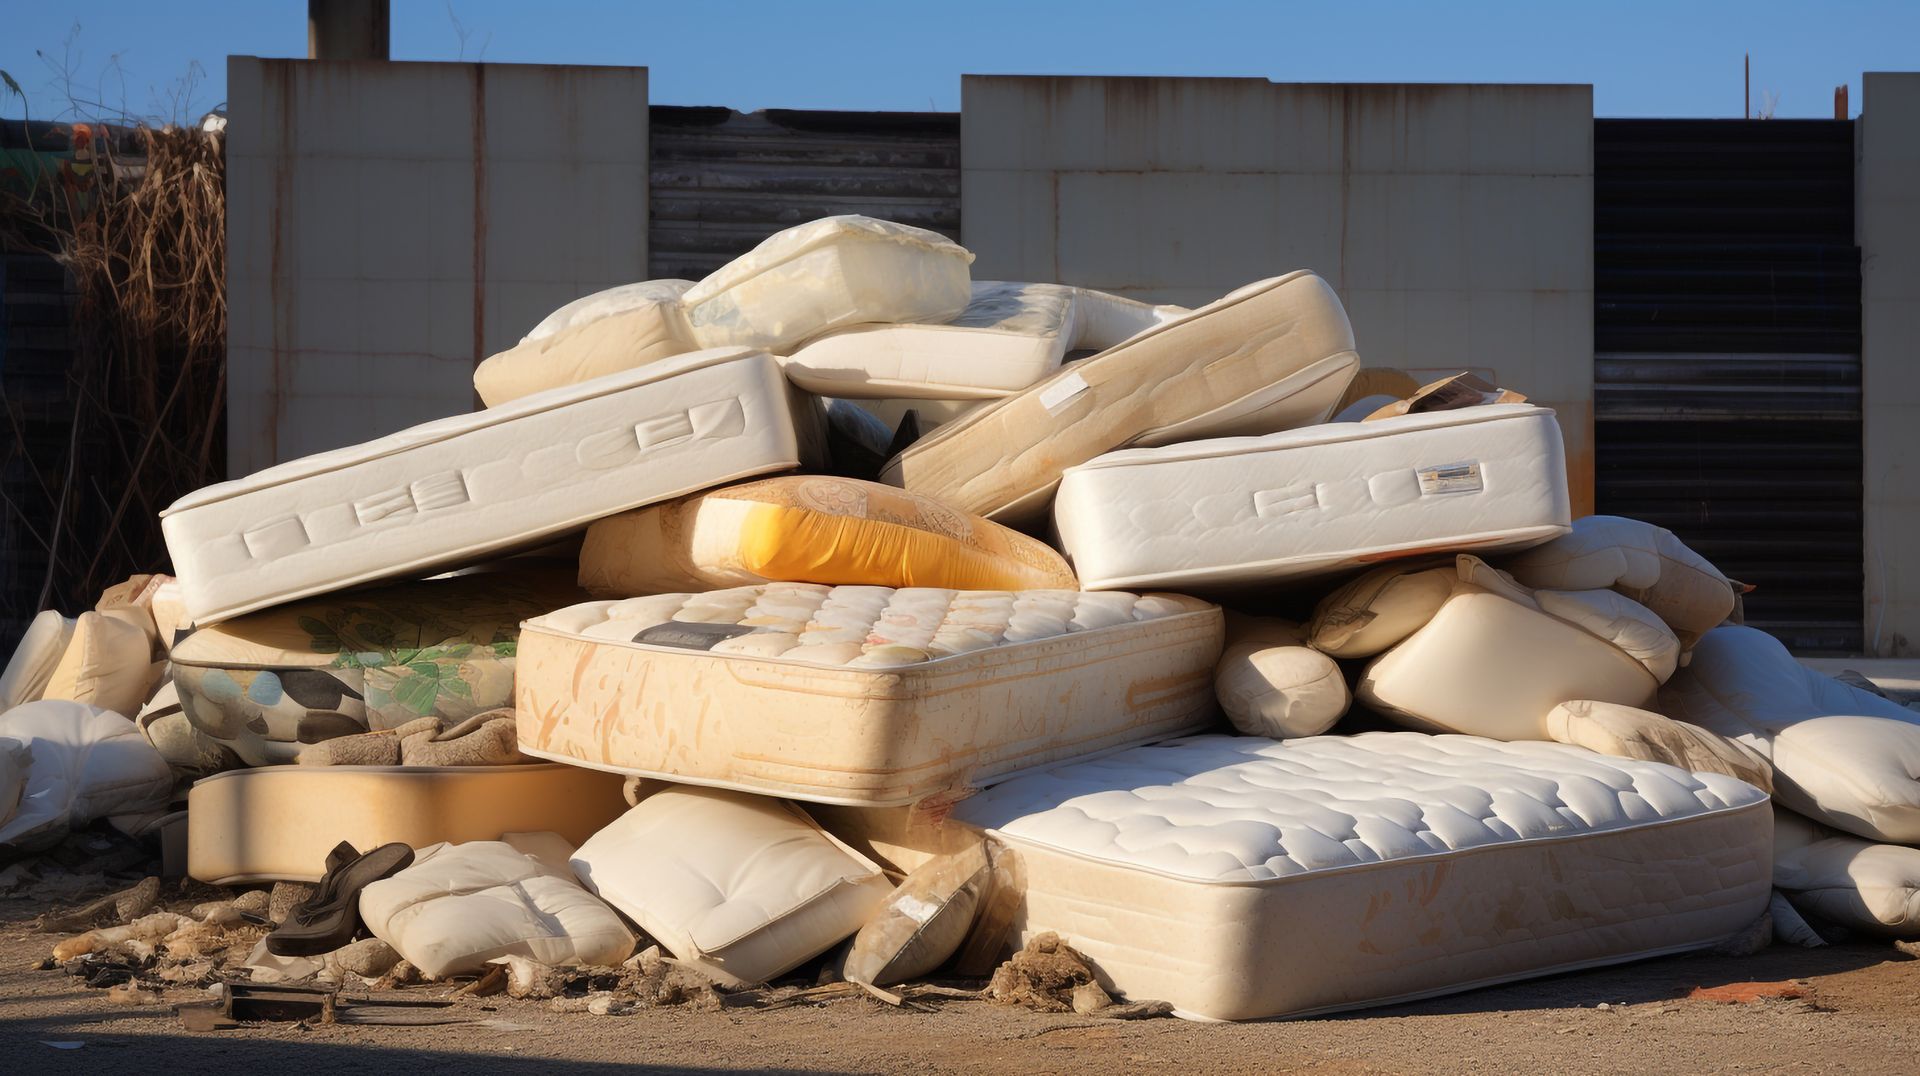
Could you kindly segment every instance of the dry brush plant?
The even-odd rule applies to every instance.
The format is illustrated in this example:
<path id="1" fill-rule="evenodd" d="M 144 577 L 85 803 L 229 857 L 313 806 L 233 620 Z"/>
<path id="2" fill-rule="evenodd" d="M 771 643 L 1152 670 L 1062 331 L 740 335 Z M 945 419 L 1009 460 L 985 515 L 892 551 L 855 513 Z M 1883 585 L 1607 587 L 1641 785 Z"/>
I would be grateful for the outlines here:
<path id="1" fill-rule="evenodd" d="M 53 458 L 30 450 L 17 402 L 4 399 L 6 430 L 0 430 L 0 454 L 23 461 L 52 509 L 49 518 L 27 518 L 22 506 L 9 503 L 5 510 L 22 513 L 26 534 L 45 551 L 47 568 L 35 608 L 90 609 L 104 588 L 137 572 L 163 570 L 169 565 L 157 513 L 178 496 L 224 477 L 225 307 L 225 170 L 223 133 L 195 128 L 75 125 L 75 135 L 87 139 L 94 159 L 85 186 L 38 178 L 24 190 L 0 189 L 0 223 L 11 246 L 45 252 L 64 266 L 72 280 L 74 356 L 68 375 L 73 412 L 65 450 Z M 4 609 L 10 617 L 30 616 L 36 609 Z"/>

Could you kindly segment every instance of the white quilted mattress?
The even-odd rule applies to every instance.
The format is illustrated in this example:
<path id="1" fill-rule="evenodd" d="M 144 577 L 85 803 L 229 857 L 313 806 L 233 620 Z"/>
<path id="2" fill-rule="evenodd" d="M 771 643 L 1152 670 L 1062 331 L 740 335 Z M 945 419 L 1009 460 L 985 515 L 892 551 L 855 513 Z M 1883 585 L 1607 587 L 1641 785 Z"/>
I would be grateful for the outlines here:
<path id="1" fill-rule="evenodd" d="M 1030 768 L 1202 729 L 1216 718 L 1211 676 L 1222 646 L 1222 613 L 1208 603 L 1184 596 L 1050 590 L 982 591 L 776 583 L 709 592 L 583 603 L 524 623 L 515 668 L 519 747 L 530 755 L 625 773 L 829 803 L 894 805 Z"/>
<path id="2" fill-rule="evenodd" d="M 1334 423 L 1252 438 L 1227 438 L 1108 453 L 1065 472 L 1054 507 L 1056 527 L 1082 584 L 1089 588 L 1212 586 L 1272 582 L 1335 572 L 1378 561 L 1435 552 L 1516 550 L 1541 543 L 1570 531 L 1570 508 L 1562 439 L 1552 410 L 1527 404 L 1504 404 L 1354 423 Z"/>
<path id="3" fill-rule="evenodd" d="M 423 424 L 382 439 L 293 461 L 184 496 L 162 514 L 163 530 L 189 612 L 202 625 L 268 606 L 381 578 L 410 575 L 458 565 L 565 533 L 604 516 L 746 477 L 795 467 L 801 454 L 786 382 L 772 356 L 746 348 L 719 348 L 685 354 L 610 376 L 529 395 L 500 407 Z"/>
<path id="4" fill-rule="evenodd" d="M 1386 732 L 1285 740 L 1206 735 L 1135 749 L 1007 781 L 956 805 L 953 820 L 989 829 L 1016 849 L 1025 871 L 1026 894 L 1016 922 L 1024 938 L 1055 930 L 1091 957 L 1108 988 L 1135 999 L 1161 999 L 1195 1019 L 1251 1019 L 1353 1008 L 1712 945 L 1765 911 L 1770 894 L 1772 813 L 1764 793 L 1729 777 L 1604 756 L 1562 744 Z"/>

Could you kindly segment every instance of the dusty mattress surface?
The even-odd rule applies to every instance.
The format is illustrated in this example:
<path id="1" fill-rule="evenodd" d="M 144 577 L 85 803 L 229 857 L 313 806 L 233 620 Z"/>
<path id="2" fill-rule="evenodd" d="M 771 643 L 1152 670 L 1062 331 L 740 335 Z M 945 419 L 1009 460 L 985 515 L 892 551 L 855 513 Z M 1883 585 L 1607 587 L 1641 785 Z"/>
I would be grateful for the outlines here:
<path id="1" fill-rule="evenodd" d="M 625 772 L 830 802 L 903 803 L 961 783 L 1202 727 L 1214 717 L 1210 671 L 1220 652 L 1222 629 L 1218 607 L 1185 596 L 1051 590 L 980 591 L 780 583 L 576 605 L 525 623 L 516 667 L 520 746 L 531 754 Z"/>
<path id="2" fill-rule="evenodd" d="M 1253 438 L 1227 438 L 1108 453 L 1065 473 L 1053 513 L 1064 547 L 1086 587 L 1211 586 L 1279 581 L 1336 572 L 1385 559 L 1456 550 L 1484 552 L 1525 548 L 1569 532 L 1570 512 L 1562 439 L 1552 410 L 1526 404 L 1504 404 L 1358 423 L 1336 423 Z"/>
<path id="3" fill-rule="evenodd" d="M 1248 1019 L 1355 1007 L 1714 944 L 1761 914 L 1770 891 L 1771 810 L 1764 793 L 1733 778 L 1608 757 L 1565 745 L 1405 732 L 1289 740 L 1206 735 L 1133 749 L 1007 781 L 956 805 L 952 820 L 994 832 L 1021 854 L 1028 888 L 1017 925 L 1026 936 L 1055 930 L 1089 953 L 1114 988 L 1134 998 L 1158 998 L 1200 1018 Z"/>
<path id="4" fill-rule="evenodd" d="M 771 355 L 724 347 L 687 354 L 578 384 L 535 393 L 497 408 L 425 424 L 375 441 L 297 460 L 189 494 L 163 513 L 163 529 L 190 614 L 201 625 L 274 604 L 380 578 L 426 573 L 578 529 L 596 518 L 748 476 L 794 467 L 800 456 L 786 383 Z"/>

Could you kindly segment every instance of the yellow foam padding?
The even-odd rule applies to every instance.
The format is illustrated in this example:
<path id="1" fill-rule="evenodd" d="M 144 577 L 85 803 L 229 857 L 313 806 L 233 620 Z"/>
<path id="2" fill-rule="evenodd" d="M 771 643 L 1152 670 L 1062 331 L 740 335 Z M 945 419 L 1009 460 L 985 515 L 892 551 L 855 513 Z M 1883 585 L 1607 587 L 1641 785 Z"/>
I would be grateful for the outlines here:
<path id="1" fill-rule="evenodd" d="M 1062 556 L 1043 542 L 927 497 L 876 483 L 822 476 L 790 476 L 747 483 L 629 512 L 596 522 L 588 531 L 580 557 L 580 585 L 600 597 L 623 597 L 776 582 L 988 590 L 1079 587 Z"/>

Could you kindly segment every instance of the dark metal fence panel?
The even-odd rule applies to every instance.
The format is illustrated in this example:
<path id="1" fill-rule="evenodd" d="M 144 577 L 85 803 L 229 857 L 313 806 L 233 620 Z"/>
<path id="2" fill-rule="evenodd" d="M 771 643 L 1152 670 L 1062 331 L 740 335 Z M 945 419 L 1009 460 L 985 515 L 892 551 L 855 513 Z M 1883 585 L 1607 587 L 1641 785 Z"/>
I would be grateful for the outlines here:
<path id="1" fill-rule="evenodd" d="M 654 106 L 651 110 L 650 275 L 698 279 L 780 229 L 825 215 L 858 213 L 927 228 L 958 239 L 960 224 L 960 129 L 958 113 L 876 113 L 773 110 L 745 114 L 718 107 Z"/>
<path id="2" fill-rule="evenodd" d="M 1596 441 L 1598 510 L 1652 520 L 1672 529 L 1731 575 L 1760 587 L 1747 601 L 1748 619 L 1801 651 L 1856 651 L 1863 641 L 1859 253 L 1853 238 L 1853 132 L 1847 121 L 1601 120 L 1595 130 Z"/>

